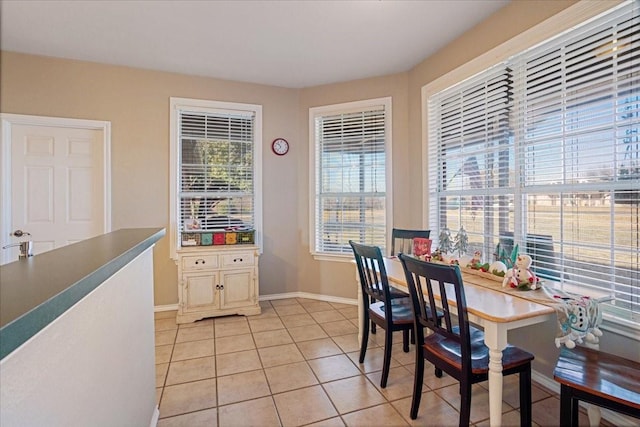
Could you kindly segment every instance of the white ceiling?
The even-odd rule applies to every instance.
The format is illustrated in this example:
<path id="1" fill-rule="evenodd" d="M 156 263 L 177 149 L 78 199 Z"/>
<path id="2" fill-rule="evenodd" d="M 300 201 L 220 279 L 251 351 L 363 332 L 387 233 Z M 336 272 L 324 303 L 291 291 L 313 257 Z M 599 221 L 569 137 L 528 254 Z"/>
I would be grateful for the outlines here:
<path id="1" fill-rule="evenodd" d="M 206 1 L 110 0 L 40 1 L 0 0 L 0 48 L 4 50 L 189 74 L 293 88 L 297 88 L 383 75 L 406 71 L 508 3 L 508 0 L 350 1 Z"/>

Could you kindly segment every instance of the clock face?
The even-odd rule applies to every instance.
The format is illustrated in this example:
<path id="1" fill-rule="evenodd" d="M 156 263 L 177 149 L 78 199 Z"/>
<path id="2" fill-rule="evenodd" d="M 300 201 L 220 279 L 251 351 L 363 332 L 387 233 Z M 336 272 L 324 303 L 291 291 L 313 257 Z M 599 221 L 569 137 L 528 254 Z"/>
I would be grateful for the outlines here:
<path id="1" fill-rule="evenodd" d="M 285 139 L 281 138 L 276 138 L 272 143 L 272 149 L 275 154 L 279 155 L 283 155 L 287 153 L 289 149 L 289 145 L 287 141 Z"/>

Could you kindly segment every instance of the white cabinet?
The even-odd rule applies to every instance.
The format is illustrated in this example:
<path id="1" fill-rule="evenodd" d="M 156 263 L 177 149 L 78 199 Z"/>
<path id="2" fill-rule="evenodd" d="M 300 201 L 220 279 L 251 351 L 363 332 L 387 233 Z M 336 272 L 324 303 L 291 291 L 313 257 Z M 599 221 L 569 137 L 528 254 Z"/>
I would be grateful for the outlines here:
<path id="1" fill-rule="evenodd" d="M 187 323 L 209 317 L 237 314 L 244 315 L 250 315 L 259 314 L 261 310 L 258 301 L 258 248 L 254 246 L 243 246 L 236 247 L 206 248 L 201 247 L 182 249 L 178 253 L 179 304 L 177 318 L 177 323 Z"/>

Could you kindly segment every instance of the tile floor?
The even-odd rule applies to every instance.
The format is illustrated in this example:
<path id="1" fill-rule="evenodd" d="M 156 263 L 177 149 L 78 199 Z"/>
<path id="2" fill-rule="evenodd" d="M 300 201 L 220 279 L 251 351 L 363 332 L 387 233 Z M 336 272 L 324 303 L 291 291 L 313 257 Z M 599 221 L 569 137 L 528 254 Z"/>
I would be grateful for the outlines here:
<path id="1" fill-rule="evenodd" d="M 176 426 L 400 426 L 415 425 L 439 426 L 458 425 L 458 384 L 448 376 L 436 379 L 432 369 L 426 368 L 422 399 L 418 419 L 410 420 L 409 415 L 413 383 L 414 352 L 402 353 L 400 332 L 396 334 L 388 386 L 384 390 L 379 387 L 383 355 L 384 329 L 371 337 L 364 364 L 358 364 L 357 321 L 357 307 L 307 299 L 294 298 L 261 302 L 262 314 L 255 316 L 234 316 L 205 319 L 191 324 L 175 325 L 175 312 L 159 312 L 155 314 L 156 342 L 156 385 L 160 416 L 159 427 Z M 534 426 L 558 426 L 559 397 L 534 383 L 532 387 Z M 519 425 L 517 377 L 505 377 L 503 409 L 503 425 Z M 473 386 L 471 421 L 473 426 L 488 426 L 488 384 L 482 383 Z M 581 413 L 580 425 L 589 425 L 586 416 Z"/>

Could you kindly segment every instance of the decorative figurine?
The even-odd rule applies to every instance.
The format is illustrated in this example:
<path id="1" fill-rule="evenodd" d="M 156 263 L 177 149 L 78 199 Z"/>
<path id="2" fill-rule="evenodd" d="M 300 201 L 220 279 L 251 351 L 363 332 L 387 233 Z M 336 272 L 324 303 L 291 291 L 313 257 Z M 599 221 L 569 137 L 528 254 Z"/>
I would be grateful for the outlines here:
<path id="1" fill-rule="evenodd" d="M 511 270 L 507 271 L 502 284 L 503 287 L 509 286 L 512 288 L 519 288 L 525 290 L 534 290 L 540 288 L 540 280 L 531 270 L 532 258 L 526 254 L 522 254 L 517 257 L 515 265 Z"/>

